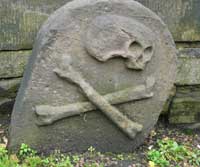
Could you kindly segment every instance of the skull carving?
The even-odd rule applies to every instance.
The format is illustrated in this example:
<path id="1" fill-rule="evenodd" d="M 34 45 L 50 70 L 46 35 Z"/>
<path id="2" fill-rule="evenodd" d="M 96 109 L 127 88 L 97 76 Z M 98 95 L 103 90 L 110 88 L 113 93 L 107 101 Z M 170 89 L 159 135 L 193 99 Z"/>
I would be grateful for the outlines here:
<path id="1" fill-rule="evenodd" d="M 83 41 L 85 48 L 89 54 L 98 60 L 104 62 L 114 57 L 122 57 L 126 59 L 125 61 L 126 67 L 131 69 L 138 70 L 143 70 L 148 62 L 150 61 L 153 55 L 154 51 L 154 36 L 152 31 L 147 27 L 136 20 L 121 16 L 111 15 L 106 15 L 102 16 L 97 16 L 90 24 L 88 28 Z"/>

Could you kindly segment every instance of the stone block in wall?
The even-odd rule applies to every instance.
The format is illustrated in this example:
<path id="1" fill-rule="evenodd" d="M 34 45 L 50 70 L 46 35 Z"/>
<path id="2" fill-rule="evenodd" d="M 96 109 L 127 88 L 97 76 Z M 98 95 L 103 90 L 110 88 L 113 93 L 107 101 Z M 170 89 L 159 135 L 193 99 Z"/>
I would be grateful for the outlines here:
<path id="1" fill-rule="evenodd" d="M 1 0 L 0 3 L 0 50 L 11 50 L 30 49 L 32 48 L 33 42 L 37 32 L 43 22 L 48 18 L 48 14 L 52 13 L 55 10 L 67 2 L 71 1 L 69 0 L 16 0 Z"/>
<path id="2" fill-rule="evenodd" d="M 13 106 L 14 102 L 18 89 L 20 85 L 21 78 L 15 78 L 17 79 L 12 79 L 0 80 L 0 113 L 7 113 L 12 111 Z"/>
<path id="3" fill-rule="evenodd" d="M 73 0 L 16 0 L 1 0 L 0 3 L 0 50 L 10 50 L 31 49 L 33 44 L 34 39 L 38 30 L 43 22 L 47 19 L 48 15 L 64 4 Z M 200 9 L 199 11 L 200 1 L 198 0 L 137 0 L 138 1 L 158 14 L 164 21 L 168 26 L 173 35 L 175 41 L 200 41 Z"/>
<path id="4" fill-rule="evenodd" d="M 170 123 L 176 124 L 187 123 L 195 123 L 200 122 L 200 49 L 184 49 L 179 51 L 178 64 L 178 72 L 176 84 L 176 94 L 171 104 L 171 106 L 169 118 Z"/>
<path id="5" fill-rule="evenodd" d="M 177 124 L 185 123 L 183 124 L 190 123 L 195 123 L 200 122 L 200 85 L 196 86 L 183 86 L 177 87 L 177 92 L 172 104 L 171 108 L 170 117 L 170 123 Z"/>
<path id="6" fill-rule="evenodd" d="M 32 52 L 28 50 L 26 51 L 6 51 L 0 52 L 0 79 L 11 78 L 22 77 L 25 67 L 25 66 L 27 63 L 28 58 L 31 53 Z"/>
<path id="7" fill-rule="evenodd" d="M 190 48 L 192 49 L 183 49 L 179 50 L 178 61 L 178 73 L 176 81 L 176 85 L 199 85 L 200 83 L 200 48 L 194 48 L 196 49 Z"/>
<path id="8" fill-rule="evenodd" d="M 144 5 L 152 10 L 160 16 L 168 26 L 176 42 L 177 41 L 200 41 L 200 9 L 199 11 L 200 5 L 200 1 L 198 0 L 135 0 L 139 2 L 140 2 Z"/>

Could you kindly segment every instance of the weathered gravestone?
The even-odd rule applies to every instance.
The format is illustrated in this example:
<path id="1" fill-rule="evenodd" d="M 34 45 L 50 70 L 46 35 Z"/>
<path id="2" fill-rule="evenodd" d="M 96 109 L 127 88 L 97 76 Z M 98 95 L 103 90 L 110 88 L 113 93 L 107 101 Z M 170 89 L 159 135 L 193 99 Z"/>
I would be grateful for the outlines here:
<path id="1" fill-rule="evenodd" d="M 9 147 L 14 151 L 23 142 L 41 151 L 46 152 L 56 149 L 63 151 L 76 151 L 81 152 L 86 150 L 90 146 L 94 146 L 97 150 L 118 152 L 125 151 L 131 151 L 142 143 L 152 129 L 156 122 L 175 80 L 176 68 L 176 51 L 173 40 L 166 26 L 158 16 L 137 2 L 130 0 L 75 0 L 56 11 L 43 26 L 39 32 L 35 44 L 33 54 L 29 61 L 16 102 L 12 116 Z"/>

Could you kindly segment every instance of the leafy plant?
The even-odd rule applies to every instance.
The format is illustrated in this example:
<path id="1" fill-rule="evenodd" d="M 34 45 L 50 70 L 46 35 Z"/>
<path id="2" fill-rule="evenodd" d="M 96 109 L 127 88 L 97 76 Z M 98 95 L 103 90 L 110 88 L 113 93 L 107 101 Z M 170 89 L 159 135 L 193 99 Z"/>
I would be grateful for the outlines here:
<path id="1" fill-rule="evenodd" d="M 22 167 L 40 167 L 44 164 L 43 163 L 42 159 L 38 156 L 34 156 L 32 157 L 28 157 L 25 159 L 23 164 Z"/>
<path id="2" fill-rule="evenodd" d="M 107 157 L 99 152 L 96 152 L 95 148 L 90 147 L 86 153 L 79 155 L 64 155 L 59 151 L 55 151 L 55 153 L 47 157 L 37 156 L 37 152 L 29 147 L 28 145 L 22 144 L 19 151 L 18 155 L 13 154 L 9 155 L 5 147 L 0 146 L 0 167 L 73 167 L 77 166 L 84 167 L 104 167 L 105 160 L 102 164 L 97 157 L 102 157 L 105 159 Z M 179 144 L 175 141 L 167 138 L 157 141 L 157 145 L 155 149 L 150 150 L 147 154 L 147 158 L 149 159 L 149 167 L 165 167 L 172 166 L 179 167 L 183 166 L 183 163 L 188 166 L 199 167 L 200 165 L 200 149 L 195 149 L 191 147 L 185 145 Z M 118 160 L 124 160 L 127 155 L 123 154 L 112 155 L 113 159 Z"/>
<path id="3" fill-rule="evenodd" d="M 7 148 L 1 147 L 0 148 L 0 159 L 4 158 L 7 154 L 9 152 L 5 149 Z"/>
<path id="4" fill-rule="evenodd" d="M 200 150 L 192 150 L 188 147 L 183 145 L 178 144 L 176 141 L 169 139 L 164 139 L 162 140 L 158 140 L 157 143 L 157 149 L 150 150 L 147 155 L 148 159 L 156 165 L 160 167 L 167 167 L 171 165 L 169 164 L 179 164 L 184 161 L 185 162 L 186 162 L 192 166 L 200 166 Z"/>
<path id="5" fill-rule="evenodd" d="M 75 162 L 75 164 L 79 162 L 80 160 L 79 156 L 77 155 L 73 155 L 72 158 L 74 164 Z"/>
<path id="6" fill-rule="evenodd" d="M 73 167 L 73 165 L 71 161 L 69 156 L 67 156 L 64 161 L 61 161 L 60 164 L 59 162 L 57 166 L 60 167 Z"/>
<path id="7" fill-rule="evenodd" d="M 160 151 L 154 149 L 148 152 L 148 158 L 151 162 L 155 162 L 153 163 L 161 167 L 165 167 L 169 166 L 169 161 L 167 161 L 165 157 L 164 157 Z"/>
<path id="8" fill-rule="evenodd" d="M 18 153 L 20 158 L 23 159 L 27 157 L 34 157 L 36 155 L 37 151 L 34 150 L 27 145 L 23 143 L 22 143 L 20 148 L 19 153 Z"/>
<path id="9" fill-rule="evenodd" d="M 91 154 L 95 152 L 95 148 L 91 146 L 88 148 L 88 152 L 92 153 Z"/>
<path id="10" fill-rule="evenodd" d="M 124 158 L 123 154 L 117 154 L 116 158 L 119 160 L 124 160 Z"/>
<path id="11" fill-rule="evenodd" d="M 1 156 L 0 163 L 0 167 L 20 167 L 18 164 L 18 162 L 14 160 L 10 159 L 10 157 L 9 156 L 6 156 L 2 158 Z"/>
<path id="12" fill-rule="evenodd" d="M 18 160 L 12 158 L 12 155 L 11 158 L 8 154 L 8 150 L 7 152 L 6 148 L 2 147 L 0 147 L 0 167 L 17 167 L 18 166 L 17 162 L 18 164 Z"/>

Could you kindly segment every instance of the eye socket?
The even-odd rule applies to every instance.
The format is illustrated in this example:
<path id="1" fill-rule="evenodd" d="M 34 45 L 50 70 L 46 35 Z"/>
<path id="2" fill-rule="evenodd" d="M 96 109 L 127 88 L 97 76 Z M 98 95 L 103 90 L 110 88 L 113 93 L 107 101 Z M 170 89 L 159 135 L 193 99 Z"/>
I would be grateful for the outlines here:
<path id="1" fill-rule="evenodd" d="M 151 58 L 151 57 L 153 54 L 153 48 L 154 47 L 151 46 L 147 47 L 144 51 L 144 56 L 147 58 Z"/>
<path id="2" fill-rule="evenodd" d="M 140 53 L 142 50 L 142 46 L 139 42 L 135 41 L 131 43 L 129 47 L 129 51 L 137 53 Z"/>

